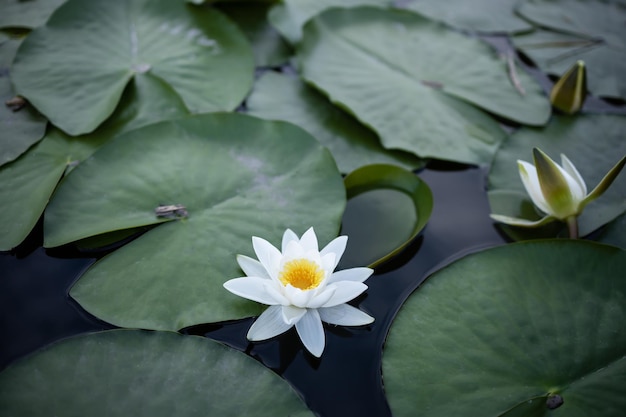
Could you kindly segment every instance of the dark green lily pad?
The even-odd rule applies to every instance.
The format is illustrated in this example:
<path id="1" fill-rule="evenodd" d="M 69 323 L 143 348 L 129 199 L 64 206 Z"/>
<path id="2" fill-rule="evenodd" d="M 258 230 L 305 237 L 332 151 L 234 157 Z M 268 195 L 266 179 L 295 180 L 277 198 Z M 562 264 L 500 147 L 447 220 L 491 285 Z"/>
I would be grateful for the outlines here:
<path id="1" fill-rule="evenodd" d="M 222 286 L 223 282 L 242 274 L 237 265 L 236 253 L 253 255 L 251 237 L 258 236 L 276 243 L 288 227 L 300 234 L 313 225 L 321 241 L 329 241 L 337 234 L 345 204 L 345 190 L 341 177 L 329 152 L 302 129 L 287 123 L 266 121 L 241 114 L 213 113 L 147 126 L 116 137 L 73 171 L 61 184 L 46 210 L 44 226 L 44 245 L 50 247 L 109 232 L 145 225 L 163 223 L 99 261 L 80 278 L 70 293 L 84 308 L 101 319 L 120 326 L 156 329 L 178 329 L 196 324 L 234 319 L 259 314 L 263 306 L 230 294 Z M 184 205 L 187 216 L 158 217 L 154 212 L 160 205 Z"/>
<path id="2" fill-rule="evenodd" d="M 522 128 L 512 134 L 502 145 L 495 157 L 489 175 L 489 190 L 516 191 L 527 194 L 519 176 L 517 160 L 524 160 L 532 163 L 532 147 L 539 148 L 560 164 L 560 153 L 565 154 L 577 168 L 585 181 L 589 193 L 626 152 L 626 142 L 623 135 L 626 130 L 626 117 L 618 115 L 580 115 L 576 116 L 554 116 L 549 125 L 542 129 L 534 128 Z M 607 192 L 589 204 L 579 218 L 579 231 L 581 236 L 587 235 L 626 211 L 626 173 L 622 172 L 610 187 Z M 520 212 L 499 213 L 492 208 L 494 213 L 519 217 Z M 527 196 L 527 204 L 532 204 Z"/>
<path id="3" fill-rule="evenodd" d="M 279 4 L 275 5 L 270 11 L 269 16 L 269 20 L 277 29 L 290 43 L 295 44 L 302 39 L 302 29 L 305 23 L 313 17 L 330 8 L 337 7 L 347 8 L 367 5 L 376 6 L 391 6 L 392 0 L 284 0 Z"/>
<path id="4" fill-rule="evenodd" d="M 115 330 L 79 336 L 56 343 L 12 365 L 0 374 L 0 413 L 4 416 L 20 417 L 57 416 L 157 416 L 177 417 L 205 415 L 236 416 L 313 416 L 292 388 L 278 376 L 258 362 L 242 353 L 205 338 L 162 332 Z"/>
<path id="5" fill-rule="evenodd" d="M 517 11 L 528 19 L 544 28 L 552 29 L 553 31 L 541 30 L 514 38 L 515 45 L 535 61 L 545 71 L 560 76 L 578 60 L 584 60 L 587 72 L 588 88 L 594 95 L 626 98 L 626 82 L 623 75 L 626 71 L 626 27 L 623 23 L 626 19 L 626 5 L 623 1 L 603 0 L 526 0 L 519 3 Z"/>
<path id="6" fill-rule="evenodd" d="M 397 417 L 420 415 L 426 417 L 447 416 L 516 416 L 621 417 L 626 406 L 622 388 L 626 382 L 626 282 L 622 273 L 626 268 L 626 252 L 614 247 L 583 241 L 562 239 L 511 244 L 468 256 L 435 273 L 404 304 L 390 329 L 383 356 L 383 374 L 387 396 L 393 415 Z M 553 412 L 546 407 L 549 394 L 559 394 L 565 402 Z"/>
<path id="7" fill-rule="evenodd" d="M 357 118 L 377 132 L 386 148 L 406 150 L 420 156 L 471 163 L 489 164 L 504 134 L 498 123 L 474 105 L 519 122 L 537 125 L 545 124 L 550 114 L 550 103 L 538 84 L 522 70 L 517 72 L 518 79 L 525 90 L 525 94 L 519 93 L 509 78 L 506 59 L 500 57 L 485 43 L 450 30 L 443 25 L 404 11 L 388 11 L 372 8 L 358 8 L 346 10 L 336 9 L 324 13 L 307 24 L 299 52 L 304 78 L 328 94 L 332 101 L 350 110 Z"/>
<path id="8" fill-rule="evenodd" d="M 344 178 L 348 199 L 348 203 L 344 214 L 341 233 L 349 236 L 349 243 L 339 265 L 341 269 L 365 265 L 373 268 L 393 258 L 415 239 L 428 222 L 433 208 L 433 197 L 429 186 L 413 173 L 396 166 L 383 164 L 376 164 L 362 167 L 350 173 Z"/>
<path id="9" fill-rule="evenodd" d="M 9 81 L 10 66 L 22 39 L 6 38 L 0 45 L 0 130 L 2 134 L 0 138 L 0 166 L 15 159 L 44 136 L 47 121 L 34 109 L 28 103 L 12 106 L 7 105 L 16 95 Z"/>
<path id="10" fill-rule="evenodd" d="M 112 114 L 127 83 L 138 74 L 147 73 L 164 81 L 178 94 L 190 111 L 194 113 L 234 109 L 241 103 L 252 84 L 254 61 L 249 44 L 237 26 L 215 9 L 191 6 L 180 1 L 160 0 L 126 0 L 113 2 L 105 0 L 69 0 L 59 8 L 45 25 L 34 30 L 27 38 L 18 51 L 13 65 L 12 78 L 16 92 L 24 96 L 54 124 L 69 134 L 76 135 L 91 132 Z"/>
<path id="11" fill-rule="evenodd" d="M 288 121 L 302 127 L 314 136 L 331 151 L 341 172 L 346 173 L 365 165 L 376 163 L 389 163 L 415 170 L 423 165 L 423 161 L 408 152 L 388 150 L 382 147 L 376 134 L 362 125 L 346 112 L 334 106 L 322 95 L 305 84 L 297 77 L 267 71 L 256 82 L 252 93 L 247 100 L 247 107 L 250 114 L 263 118 Z"/>
<path id="12" fill-rule="evenodd" d="M 443 22 L 454 27 L 465 30 L 470 30 L 485 33 L 517 33 L 532 30 L 533 26 L 514 13 L 514 6 L 520 0 L 450 0 L 442 1 L 420 0 L 405 0 L 398 2 L 400 7 L 417 12 L 431 19 Z"/>
<path id="13" fill-rule="evenodd" d="M 57 129 L 51 128 L 44 139 L 16 160 L 0 168 L 0 200 L 4 202 L 0 207 L 0 216 L 11 221 L 0 222 L 0 250 L 9 250 L 21 243 L 38 221 L 63 174 L 88 157 L 105 142 L 116 135 L 158 120 L 166 120 L 187 114 L 183 103 L 171 89 L 159 79 L 148 74 L 137 75 L 127 87 L 122 97 L 121 104 L 112 117 L 93 133 L 79 137 L 71 137 Z"/>
<path id="14" fill-rule="evenodd" d="M 54 10 L 58 8 L 65 0 L 0 0 L 0 9 L 2 12 L 0 15 L 0 29 L 9 28 L 22 28 L 31 29 L 39 26 L 45 23 Z"/>
<path id="15" fill-rule="evenodd" d="M 256 65 L 262 67 L 276 67 L 286 63 L 292 55 L 291 47 L 287 44 L 273 26 L 270 25 L 267 16 L 271 4 L 257 1 L 255 2 L 251 1 L 242 4 L 230 2 L 222 3 L 218 3 L 217 7 L 239 26 L 252 44 Z"/>

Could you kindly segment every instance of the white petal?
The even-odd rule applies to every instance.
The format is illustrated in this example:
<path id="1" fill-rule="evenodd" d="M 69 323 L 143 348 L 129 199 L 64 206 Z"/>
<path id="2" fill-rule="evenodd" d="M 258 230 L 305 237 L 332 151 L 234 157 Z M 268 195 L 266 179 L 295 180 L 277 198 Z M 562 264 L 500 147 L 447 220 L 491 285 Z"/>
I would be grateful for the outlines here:
<path id="1" fill-rule="evenodd" d="M 283 306 L 282 308 L 283 320 L 287 323 L 293 325 L 297 323 L 304 315 L 308 310 L 305 308 L 299 308 L 294 306 L 288 305 L 290 306 Z"/>
<path id="2" fill-rule="evenodd" d="M 321 319 L 316 309 L 308 309 L 306 314 L 296 323 L 296 329 L 301 340 L 308 351 L 316 357 L 320 357 L 323 352 L 325 344 L 325 337 Z"/>
<path id="3" fill-rule="evenodd" d="M 330 324 L 349 326 L 359 326 L 369 324 L 373 322 L 374 318 L 354 307 L 347 304 L 341 304 L 336 306 L 327 308 L 322 308 L 318 309 L 321 320 Z"/>
<path id="4" fill-rule="evenodd" d="M 281 252 L 267 241 L 254 235 L 252 238 L 253 247 L 258 259 L 272 278 L 276 280 L 280 261 L 282 257 Z"/>
<path id="5" fill-rule="evenodd" d="M 294 325 L 286 323 L 283 319 L 282 308 L 281 306 L 271 306 L 260 315 L 250 328 L 247 334 L 247 339 L 251 341 L 259 341 L 268 339 L 283 333 L 290 329 Z"/>
<path id="6" fill-rule="evenodd" d="M 321 292 L 311 298 L 306 307 L 309 308 L 318 308 L 327 303 L 334 294 L 336 290 L 336 286 L 332 286 L 326 288 Z"/>
<path id="7" fill-rule="evenodd" d="M 248 277 L 258 277 L 263 278 L 270 279 L 270 277 L 264 266 L 258 261 L 250 257 L 243 255 L 237 255 L 237 261 L 239 265 L 244 272 Z"/>
<path id="8" fill-rule="evenodd" d="M 293 240 L 288 242 L 282 254 L 283 258 L 282 263 L 295 259 L 299 259 L 304 257 L 305 253 L 299 241 L 300 240 Z"/>
<path id="9" fill-rule="evenodd" d="M 348 238 L 347 236 L 339 236 L 333 240 L 320 251 L 322 257 L 328 253 L 335 253 L 335 264 L 331 270 L 335 268 L 339 262 L 345 250 L 347 244 Z"/>
<path id="10" fill-rule="evenodd" d="M 305 308 L 314 294 L 314 291 L 310 290 L 303 290 L 294 287 L 289 284 L 284 287 L 284 294 L 291 304 L 297 307 Z"/>
<path id="11" fill-rule="evenodd" d="M 335 260 L 336 260 L 336 256 L 335 254 L 331 252 L 332 253 L 328 253 L 321 257 L 319 263 L 320 263 L 323 270 L 327 271 L 328 275 L 330 276 L 330 275 L 334 269 L 337 263 Z"/>
<path id="12" fill-rule="evenodd" d="M 563 154 L 561 154 L 561 159 L 563 171 L 567 174 L 565 176 L 570 186 L 573 196 L 579 200 L 582 200 L 587 194 L 587 188 L 583 178 L 570 160 Z M 575 186 L 569 181 L 570 177 L 574 182 Z"/>
<path id="13" fill-rule="evenodd" d="M 305 252 L 314 251 L 319 252 L 317 238 L 312 226 L 304 233 L 300 239 L 300 243 Z"/>
<path id="14" fill-rule="evenodd" d="M 349 281 L 341 281 L 329 285 L 328 288 L 335 287 L 335 291 L 333 295 L 322 307 L 330 307 L 347 302 L 355 298 L 365 291 L 368 287 L 364 284 L 359 282 Z"/>
<path id="15" fill-rule="evenodd" d="M 545 213 L 552 214 L 552 212 L 543 195 L 535 166 L 525 161 L 518 160 L 518 165 L 520 177 L 527 192 L 536 206 Z"/>
<path id="16" fill-rule="evenodd" d="M 360 267 L 358 268 L 354 268 L 338 271 L 333 273 L 328 279 L 327 284 L 335 282 L 344 281 L 350 281 L 363 282 L 373 274 L 374 270 L 366 267 Z"/>
<path id="17" fill-rule="evenodd" d="M 273 282 L 263 278 L 255 277 L 244 277 L 242 278 L 238 278 L 232 279 L 224 283 L 223 286 L 232 293 L 241 297 L 264 304 L 271 305 L 281 304 L 281 300 L 276 299 L 271 293 L 267 291 L 267 286 L 273 284 Z"/>
<path id="18" fill-rule="evenodd" d="M 283 255 L 286 251 L 287 246 L 290 241 L 295 241 L 299 242 L 299 238 L 297 236 L 291 229 L 287 229 L 284 233 L 283 235 L 281 248 L 282 248 Z"/>

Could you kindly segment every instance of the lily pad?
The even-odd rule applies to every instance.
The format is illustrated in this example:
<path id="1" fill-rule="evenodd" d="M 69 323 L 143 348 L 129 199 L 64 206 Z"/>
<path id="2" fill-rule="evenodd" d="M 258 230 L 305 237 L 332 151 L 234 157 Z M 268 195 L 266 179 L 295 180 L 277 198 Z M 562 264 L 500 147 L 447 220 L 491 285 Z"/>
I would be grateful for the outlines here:
<path id="1" fill-rule="evenodd" d="M 54 10 L 58 8 L 66 0 L 0 0 L 0 9 L 2 12 L 0 15 L 0 29 L 9 28 L 22 28 L 31 29 L 39 26 L 45 23 Z"/>
<path id="2" fill-rule="evenodd" d="M 237 24 L 252 44 L 256 65 L 262 67 L 276 67 L 286 63 L 292 55 L 291 47 L 286 43 L 275 28 L 269 24 L 267 17 L 271 4 L 260 2 L 254 2 L 250 1 L 243 4 L 230 2 L 217 4 L 218 8 Z"/>
<path id="3" fill-rule="evenodd" d="M 305 23 L 313 17 L 330 8 L 337 7 L 347 8 L 367 5 L 376 6 L 391 6 L 392 0 L 284 0 L 279 4 L 275 5 L 270 11 L 268 18 L 274 26 L 290 43 L 295 44 L 302 39 L 302 29 Z"/>
<path id="4" fill-rule="evenodd" d="M 515 45 L 535 61 L 543 70 L 560 76 L 578 60 L 583 60 L 587 69 L 589 90 L 595 95 L 626 98 L 626 82 L 623 76 L 626 71 L 626 28 L 624 24 L 626 17 L 626 3 L 621 1 L 569 0 L 526 0 L 519 3 L 517 10 L 523 16 L 544 28 L 552 29 L 553 31 L 542 30 L 514 38 Z"/>
<path id="5" fill-rule="evenodd" d="M 289 121 L 307 130 L 331 151 L 341 172 L 346 173 L 365 165 L 376 163 L 389 163 L 412 169 L 423 167 L 423 161 L 408 152 L 388 150 L 382 147 L 376 134 L 361 124 L 343 110 L 334 106 L 320 93 L 304 84 L 298 77 L 266 71 L 256 82 L 252 92 L 247 101 L 248 112 L 253 115 L 267 119 Z"/>
<path id="6" fill-rule="evenodd" d="M 412 242 L 426 225 L 431 214 L 433 206 L 433 197 L 429 186 L 413 173 L 392 165 L 376 164 L 362 167 L 350 173 L 344 180 L 348 198 L 348 202 L 342 225 L 342 234 L 348 235 L 350 242 L 341 260 L 339 268 L 355 267 L 361 265 L 367 265 L 373 268 L 391 259 Z"/>
<path id="7" fill-rule="evenodd" d="M 27 103 L 10 106 L 6 104 L 16 96 L 10 84 L 9 76 L 11 63 L 17 49 L 21 43 L 21 39 L 9 38 L 0 43 L 0 130 L 2 134 L 0 138 L 0 166 L 15 159 L 44 136 L 47 121 L 34 109 Z"/>
<path id="8" fill-rule="evenodd" d="M 101 319 L 119 326 L 171 330 L 203 323 L 235 319 L 259 314 L 262 306 L 230 294 L 221 286 L 226 280 L 243 275 L 237 266 L 236 254 L 252 255 L 251 236 L 258 236 L 276 242 L 287 227 L 299 233 L 313 225 L 321 240 L 329 241 L 337 234 L 345 203 L 345 187 L 330 153 L 302 129 L 287 123 L 266 121 L 240 114 L 214 113 L 146 126 L 115 138 L 72 172 L 60 186 L 46 211 L 44 226 L 44 245 L 48 247 L 60 245 L 94 235 L 151 224 L 163 223 L 99 261 L 80 278 L 70 293 L 84 308 Z M 182 216 L 158 217 L 154 210 L 163 205 L 183 205 L 187 214 Z"/>
<path id="9" fill-rule="evenodd" d="M 425 417 L 462 415 L 525 416 L 620 417 L 626 407 L 626 401 L 621 388 L 626 382 L 626 333 L 623 324 L 626 319 L 626 281 L 622 278 L 626 265 L 626 252 L 614 247 L 583 241 L 562 239 L 511 244 L 468 256 L 435 273 L 404 304 L 391 327 L 383 355 L 383 373 L 387 397 L 394 416 L 414 416 L 416 412 Z M 559 408 L 551 410 L 545 405 L 549 397 L 559 395 L 564 401 Z"/>
<path id="10" fill-rule="evenodd" d="M 495 157 L 489 175 L 489 190 L 498 190 L 517 191 L 526 193 L 518 171 L 517 160 L 524 160 L 532 163 L 532 147 L 539 148 L 555 160 L 560 161 L 559 155 L 563 153 L 569 158 L 579 171 L 586 183 L 588 191 L 591 191 L 626 152 L 626 143 L 623 138 L 626 127 L 626 117 L 618 115 L 590 115 L 554 116 L 549 125 L 542 129 L 525 127 L 516 131 L 502 145 Z M 581 236 L 587 235 L 626 211 L 626 176 L 623 171 L 603 195 L 586 206 L 584 212 L 579 218 L 579 231 Z M 519 216 L 519 212 L 497 214 Z M 530 205 L 530 197 L 526 199 Z"/>
<path id="11" fill-rule="evenodd" d="M 53 15 L 45 25 L 34 30 L 26 39 L 18 51 L 13 65 L 12 78 L 17 93 L 25 97 L 54 124 L 69 134 L 76 135 L 91 132 L 112 114 L 118 103 L 126 85 L 135 75 L 148 73 L 166 82 L 180 97 L 192 113 L 235 109 L 248 92 L 252 84 L 254 61 L 250 46 L 236 25 L 215 9 L 187 5 L 183 2 L 166 0 L 128 0 L 111 2 L 106 0 L 68 0 Z"/>
<path id="12" fill-rule="evenodd" d="M 313 416 L 292 388 L 278 376 L 258 362 L 242 353 L 205 338 L 166 332 L 151 332 L 127 330 L 115 330 L 79 336 L 56 343 L 12 365 L 0 374 L 0 411 L 3 416 L 23 417 L 88 415 L 93 417 L 117 415 L 122 416 L 193 416 L 204 415 L 241 416 L 245 415 L 266 416 L 288 415 Z"/>
<path id="13" fill-rule="evenodd" d="M 305 79 L 328 94 L 332 101 L 350 110 L 357 118 L 377 132 L 386 148 L 406 150 L 420 156 L 471 163 L 488 164 L 505 134 L 496 121 L 473 104 L 499 115 L 523 123 L 539 125 L 546 123 L 550 114 L 550 103 L 538 84 L 523 71 L 517 71 L 517 78 L 526 91 L 524 95 L 518 92 L 509 78 L 506 59 L 500 57 L 485 43 L 450 30 L 440 23 L 433 22 L 412 13 L 371 8 L 358 8 L 346 10 L 336 9 L 324 13 L 307 24 L 299 53 Z"/>
<path id="14" fill-rule="evenodd" d="M 51 128 L 44 139 L 16 160 L 0 168 L 0 200 L 6 203 L 0 205 L 0 216 L 11 221 L 0 222 L 0 250 L 9 250 L 21 243 L 38 221 L 57 185 L 63 175 L 89 156 L 105 142 L 117 134 L 160 120 L 166 120 L 187 114 L 183 103 L 171 88 L 158 79 L 147 74 L 137 75 L 127 87 L 121 100 L 121 104 L 112 117 L 93 133 L 79 137 L 71 137 L 57 129 Z"/>
<path id="15" fill-rule="evenodd" d="M 454 27 L 465 30 L 470 30 L 485 33 L 517 33 L 532 30 L 533 26 L 515 14 L 514 7 L 519 0 L 474 0 L 470 2 L 463 0 L 432 1 L 428 0 L 403 0 L 398 2 L 400 7 L 417 12 L 431 19 L 443 22 Z"/>

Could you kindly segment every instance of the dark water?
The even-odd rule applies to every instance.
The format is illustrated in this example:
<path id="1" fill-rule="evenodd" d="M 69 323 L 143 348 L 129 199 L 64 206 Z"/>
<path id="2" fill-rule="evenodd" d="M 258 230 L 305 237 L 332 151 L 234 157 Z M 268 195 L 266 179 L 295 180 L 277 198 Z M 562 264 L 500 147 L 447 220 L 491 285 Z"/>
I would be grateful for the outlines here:
<path id="1" fill-rule="evenodd" d="M 370 290 L 352 303 L 376 318 L 372 325 L 360 328 L 326 326 L 326 349 L 319 361 L 303 350 L 294 329 L 269 341 L 252 344 L 247 342 L 245 335 L 253 319 L 227 323 L 195 326 L 184 330 L 185 333 L 204 335 L 247 353 L 283 376 L 301 393 L 310 408 L 320 416 L 390 416 L 384 394 L 381 376 L 381 356 L 385 338 L 392 320 L 404 300 L 434 271 L 468 253 L 504 243 L 505 239 L 499 234 L 488 216 L 489 208 L 486 196 L 486 173 L 484 169 L 447 164 L 430 166 L 418 174 L 432 189 L 434 196 L 433 214 L 423 233 L 397 258 L 379 268 L 367 282 Z M 50 251 L 41 248 L 41 226 L 13 253 L 0 253 L 0 370 L 17 359 L 49 343 L 75 334 L 106 329 L 112 327 L 91 316 L 68 297 L 67 292 L 72 282 L 95 260 L 70 249 Z"/>

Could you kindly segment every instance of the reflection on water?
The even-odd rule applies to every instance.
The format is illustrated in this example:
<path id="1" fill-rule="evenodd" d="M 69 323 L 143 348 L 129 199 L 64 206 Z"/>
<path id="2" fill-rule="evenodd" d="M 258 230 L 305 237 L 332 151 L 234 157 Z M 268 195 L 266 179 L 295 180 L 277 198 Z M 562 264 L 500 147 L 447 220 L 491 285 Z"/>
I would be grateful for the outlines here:
<path id="1" fill-rule="evenodd" d="M 381 350 L 392 319 L 402 303 L 429 274 L 467 253 L 505 243 L 488 216 L 489 208 L 485 192 L 486 170 L 473 167 L 468 168 L 457 164 L 433 165 L 418 174 L 433 190 L 435 208 L 428 224 L 418 239 L 404 251 L 400 257 L 380 266 L 367 283 L 369 290 L 353 302 L 377 320 L 370 326 L 350 328 L 325 325 L 327 342 L 324 354 L 319 361 L 305 351 L 294 329 L 271 340 L 252 344 L 247 342 L 245 336 L 253 318 L 229 323 L 203 325 L 185 329 L 185 333 L 205 335 L 247 353 L 282 375 L 303 395 L 312 410 L 326 417 L 353 416 L 390 416 L 381 381 Z M 75 334 L 106 329 L 111 327 L 86 313 L 67 296 L 68 288 L 80 273 L 93 262 L 93 258 L 80 258 L 73 250 L 48 252 L 39 247 L 41 231 L 40 227 L 27 243 L 12 254 L 0 254 L 0 333 L 3 341 L 0 345 L 0 370 L 13 360 L 53 341 Z"/>

